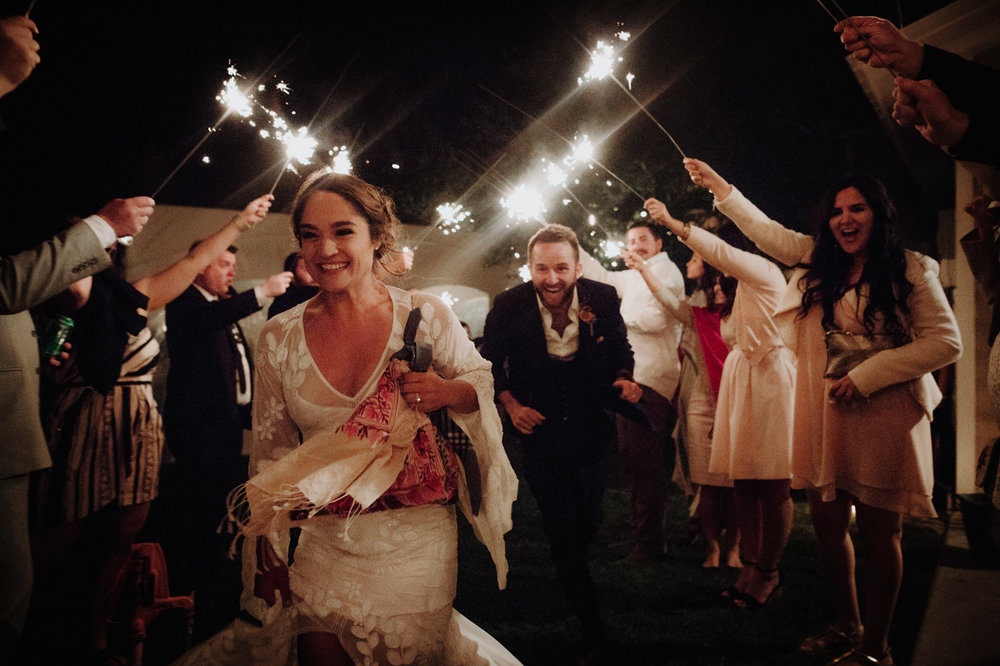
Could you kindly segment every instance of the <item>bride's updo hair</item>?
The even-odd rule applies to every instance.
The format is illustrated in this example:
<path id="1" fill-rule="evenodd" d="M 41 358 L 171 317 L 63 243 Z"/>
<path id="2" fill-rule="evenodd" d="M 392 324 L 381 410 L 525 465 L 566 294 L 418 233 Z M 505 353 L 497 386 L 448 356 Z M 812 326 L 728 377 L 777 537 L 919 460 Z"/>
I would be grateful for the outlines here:
<path id="1" fill-rule="evenodd" d="M 370 237 L 376 242 L 375 261 L 391 274 L 398 275 L 402 273 L 398 259 L 400 252 L 399 241 L 402 231 L 402 224 L 397 215 L 395 205 L 391 197 L 381 189 L 349 174 L 331 173 L 322 169 L 311 174 L 300 187 L 292 204 L 291 219 L 293 234 L 301 245 L 300 230 L 304 208 L 314 194 L 321 191 L 340 195 L 368 222 Z"/>

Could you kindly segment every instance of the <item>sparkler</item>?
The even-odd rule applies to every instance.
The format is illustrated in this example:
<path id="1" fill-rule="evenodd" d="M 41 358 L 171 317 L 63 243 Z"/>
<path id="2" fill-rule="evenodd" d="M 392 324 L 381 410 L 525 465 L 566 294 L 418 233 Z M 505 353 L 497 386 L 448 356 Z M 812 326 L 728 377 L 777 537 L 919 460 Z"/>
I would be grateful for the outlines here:
<path id="1" fill-rule="evenodd" d="M 662 132 L 671 142 L 683 158 L 687 157 L 675 139 L 635 96 L 631 92 L 630 87 L 634 77 L 630 72 L 627 76 L 630 85 L 626 87 L 614 74 L 614 65 L 623 60 L 620 56 L 616 56 L 612 46 L 602 41 L 598 41 L 594 50 L 591 54 L 591 60 L 589 68 L 579 80 L 581 85 L 587 80 L 599 80 L 609 78 L 617 84 L 621 89 L 637 106 Z M 619 33 L 621 40 L 626 42 L 628 33 Z"/>
<path id="2" fill-rule="evenodd" d="M 24 16 L 26 18 L 30 18 L 30 14 L 34 7 L 36 3 L 36 0 L 30 0 L 30 1 L 26 9 Z"/>
<path id="3" fill-rule="evenodd" d="M 485 87 L 480 84 L 479 87 L 499 100 L 533 121 L 533 122 L 547 130 L 555 136 L 565 142 L 572 147 L 574 147 L 574 143 L 555 130 L 501 96 Z M 613 172 L 608 167 L 591 156 L 589 160 L 605 171 L 642 202 L 645 202 L 646 199 L 627 183 Z"/>
<path id="4" fill-rule="evenodd" d="M 872 58 L 877 57 L 885 69 L 895 78 L 897 75 L 892 68 L 887 65 L 882 57 L 878 54 L 865 34 L 855 27 L 851 18 L 835 0 L 830 0 L 832 5 L 843 15 L 844 19 L 838 19 L 835 14 L 828 9 L 822 0 L 816 0 L 822 9 L 828 14 L 835 23 L 839 23 L 842 20 L 846 20 L 849 25 L 857 32 L 871 53 Z"/>
<path id="5" fill-rule="evenodd" d="M 224 111 L 212 126 L 208 128 L 203 136 L 168 175 L 154 191 L 151 196 L 155 199 L 162 190 L 204 143 L 218 128 L 224 120 L 234 113 L 245 118 L 252 117 L 255 103 L 253 96 L 241 89 L 237 80 L 240 75 L 236 68 L 231 64 L 226 68 L 229 78 L 224 81 L 223 86 L 215 98 L 224 106 Z"/>

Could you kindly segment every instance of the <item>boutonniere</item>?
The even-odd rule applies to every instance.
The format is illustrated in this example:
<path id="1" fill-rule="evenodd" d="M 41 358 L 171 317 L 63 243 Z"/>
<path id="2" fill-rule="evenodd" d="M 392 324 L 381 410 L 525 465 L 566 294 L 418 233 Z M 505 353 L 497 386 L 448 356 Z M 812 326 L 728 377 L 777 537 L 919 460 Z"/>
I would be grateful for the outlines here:
<path id="1" fill-rule="evenodd" d="M 580 304 L 578 311 L 578 317 L 580 321 L 589 324 L 591 336 L 594 336 L 594 324 L 597 319 L 589 305 L 585 304 Z"/>

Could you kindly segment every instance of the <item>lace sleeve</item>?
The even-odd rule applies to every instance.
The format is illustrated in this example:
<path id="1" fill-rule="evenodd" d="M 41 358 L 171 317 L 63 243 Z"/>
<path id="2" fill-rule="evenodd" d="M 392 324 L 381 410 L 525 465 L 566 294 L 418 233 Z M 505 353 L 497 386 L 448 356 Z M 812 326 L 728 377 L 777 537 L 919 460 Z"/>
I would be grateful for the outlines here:
<path id="1" fill-rule="evenodd" d="M 284 394 L 283 369 L 290 356 L 285 333 L 288 327 L 280 326 L 278 320 L 271 320 L 270 324 L 265 326 L 259 338 L 255 359 L 254 393 L 252 416 L 252 443 L 250 461 L 250 475 L 252 476 L 299 445 L 299 429 L 290 417 Z"/>
<path id="2" fill-rule="evenodd" d="M 289 414 L 284 395 L 282 371 L 289 358 L 286 335 L 289 327 L 288 318 L 279 316 L 266 324 L 259 338 L 254 359 L 255 365 L 251 449 L 249 475 L 252 477 L 299 445 L 299 431 Z M 243 590 L 241 597 L 241 607 L 259 620 L 269 612 L 275 613 L 280 604 L 270 610 L 265 602 L 254 594 L 255 575 L 257 571 L 257 539 L 268 538 L 276 554 L 283 559 L 288 550 L 290 537 L 287 530 L 244 540 L 242 548 L 244 563 L 242 568 Z"/>
<path id="3" fill-rule="evenodd" d="M 467 381 L 477 392 L 479 409 L 464 415 L 449 409 L 449 415 L 470 439 L 479 464 L 482 489 L 482 504 L 478 515 L 473 515 L 464 473 L 460 481 L 459 499 L 462 510 L 479 540 L 487 547 L 496 566 L 498 585 L 502 590 L 505 586 L 508 567 L 505 554 L 504 534 L 512 528 L 512 504 L 516 498 L 518 481 L 503 447 L 501 421 L 494 401 L 493 380 L 490 363 L 479 354 L 451 308 L 435 296 L 428 294 L 413 295 L 421 310 L 420 335 L 433 346 L 433 367 L 443 378 Z"/>

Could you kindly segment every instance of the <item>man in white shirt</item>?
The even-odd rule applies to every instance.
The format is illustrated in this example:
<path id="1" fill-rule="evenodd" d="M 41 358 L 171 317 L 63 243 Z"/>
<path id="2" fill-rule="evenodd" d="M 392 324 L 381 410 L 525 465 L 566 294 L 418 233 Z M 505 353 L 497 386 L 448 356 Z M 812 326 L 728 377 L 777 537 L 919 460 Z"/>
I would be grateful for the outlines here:
<path id="1" fill-rule="evenodd" d="M 643 562 L 663 556 L 665 548 L 664 524 L 668 487 L 674 456 L 674 445 L 671 435 L 676 419 L 674 400 L 680 374 L 678 350 L 682 326 L 653 295 L 641 274 L 636 270 L 608 271 L 594 258 L 582 252 L 583 276 L 613 285 L 621 299 L 621 311 L 635 359 L 634 379 L 642 386 L 643 396 L 638 406 L 645 416 L 648 424 L 641 424 L 620 414 L 616 418 L 619 458 L 630 489 L 632 532 L 627 562 Z M 627 231 L 627 250 L 640 257 L 662 284 L 681 298 L 684 294 L 684 281 L 680 270 L 663 250 L 663 241 L 655 224 L 637 221 Z"/>

